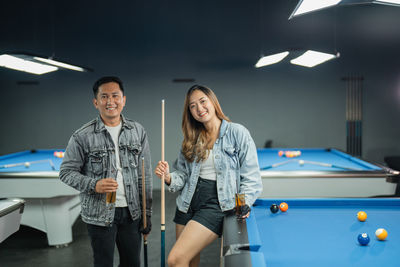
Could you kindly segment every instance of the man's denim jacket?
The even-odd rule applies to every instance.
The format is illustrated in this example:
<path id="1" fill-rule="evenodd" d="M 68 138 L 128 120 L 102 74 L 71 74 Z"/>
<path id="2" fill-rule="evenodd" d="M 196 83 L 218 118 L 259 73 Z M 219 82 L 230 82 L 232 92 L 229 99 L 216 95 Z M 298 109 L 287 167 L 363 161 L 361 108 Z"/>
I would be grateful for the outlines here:
<path id="1" fill-rule="evenodd" d="M 235 208 L 235 193 L 245 193 L 245 200 L 247 205 L 251 206 L 262 191 L 262 183 L 258 163 L 256 147 L 250 134 L 246 128 L 239 124 L 228 122 L 223 119 L 220 129 L 220 134 L 213 147 L 214 163 L 217 175 L 217 190 L 220 206 L 223 212 Z M 174 192 L 181 191 L 176 201 L 177 206 L 179 210 L 186 213 L 190 205 L 197 183 L 201 166 L 201 162 L 194 161 L 190 163 L 185 158 L 181 152 L 178 158 L 174 165 L 175 171 L 171 173 L 171 183 L 169 186 L 169 191 Z"/>
<path id="2" fill-rule="evenodd" d="M 98 180 L 109 177 L 116 179 L 117 174 L 115 152 L 115 148 L 111 136 L 105 127 L 103 122 L 100 116 L 86 124 L 74 133 L 70 139 L 60 169 L 60 178 L 63 182 L 81 192 L 80 194 L 81 206 L 81 216 L 84 222 L 91 224 L 103 226 L 110 226 L 114 219 L 115 204 L 106 204 L 106 193 L 95 193 L 95 187 Z M 145 164 L 146 188 L 146 204 L 147 215 L 151 215 L 152 199 L 152 176 L 150 151 L 146 133 L 143 127 L 139 123 L 126 119 L 121 114 L 122 124 L 119 140 L 120 159 L 127 203 L 133 220 L 135 220 L 141 217 L 142 190 L 142 158 L 143 156 Z"/>

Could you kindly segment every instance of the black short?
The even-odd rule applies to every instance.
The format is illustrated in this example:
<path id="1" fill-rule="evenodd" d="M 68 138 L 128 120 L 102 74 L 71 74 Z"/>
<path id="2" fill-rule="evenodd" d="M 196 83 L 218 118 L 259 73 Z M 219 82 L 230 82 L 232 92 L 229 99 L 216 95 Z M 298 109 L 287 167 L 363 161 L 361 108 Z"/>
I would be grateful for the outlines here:
<path id="1" fill-rule="evenodd" d="M 219 204 L 217 192 L 216 181 L 199 178 L 194 195 L 193 195 L 189 209 L 187 213 L 181 212 L 177 207 L 174 219 L 174 222 L 178 224 L 185 225 L 191 220 L 193 220 L 201 224 L 206 227 L 213 232 L 220 236 L 222 235 L 223 220 L 226 213 L 222 211 Z"/>

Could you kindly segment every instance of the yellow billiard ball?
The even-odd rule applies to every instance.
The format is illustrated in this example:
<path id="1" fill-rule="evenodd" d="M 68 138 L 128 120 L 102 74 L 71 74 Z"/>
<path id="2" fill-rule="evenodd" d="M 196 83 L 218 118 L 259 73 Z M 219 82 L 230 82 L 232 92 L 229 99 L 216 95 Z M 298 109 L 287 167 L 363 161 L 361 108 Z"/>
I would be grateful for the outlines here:
<path id="1" fill-rule="evenodd" d="M 385 229 L 381 228 L 377 229 L 375 233 L 376 237 L 380 240 L 385 240 L 388 235 L 387 231 Z"/>
<path id="2" fill-rule="evenodd" d="M 357 213 L 357 217 L 359 221 L 363 222 L 367 219 L 367 215 L 366 212 L 362 211 L 360 211 Z"/>

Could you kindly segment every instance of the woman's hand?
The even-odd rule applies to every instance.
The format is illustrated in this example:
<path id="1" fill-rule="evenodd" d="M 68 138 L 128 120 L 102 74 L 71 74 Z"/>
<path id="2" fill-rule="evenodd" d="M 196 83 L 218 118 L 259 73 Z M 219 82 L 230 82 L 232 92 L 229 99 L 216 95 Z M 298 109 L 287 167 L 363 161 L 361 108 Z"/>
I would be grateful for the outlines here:
<path id="1" fill-rule="evenodd" d="M 165 182 L 168 185 L 170 185 L 171 181 L 171 179 L 169 171 L 169 166 L 167 161 L 159 161 L 155 169 L 155 174 L 161 179 L 163 174 L 164 174 Z"/>
<path id="2" fill-rule="evenodd" d="M 251 208 L 246 204 L 247 205 L 242 206 L 240 209 L 238 214 L 237 215 L 238 218 L 241 219 L 245 219 L 249 217 L 250 215 Z"/>

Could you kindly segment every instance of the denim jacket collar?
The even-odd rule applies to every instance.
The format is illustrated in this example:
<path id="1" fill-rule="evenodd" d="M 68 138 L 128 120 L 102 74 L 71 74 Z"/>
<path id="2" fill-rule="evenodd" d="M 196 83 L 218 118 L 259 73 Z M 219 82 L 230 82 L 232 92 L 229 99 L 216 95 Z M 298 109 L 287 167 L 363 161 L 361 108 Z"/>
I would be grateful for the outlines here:
<path id="1" fill-rule="evenodd" d="M 104 123 L 102 120 L 100 114 L 96 119 L 95 133 L 96 132 L 100 132 L 106 130 Z M 133 128 L 132 125 L 128 124 L 127 121 L 123 115 L 121 113 L 122 128 L 132 129 Z"/>
<path id="2" fill-rule="evenodd" d="M 221 124 L 220 129 L 219 138 L 222 138 L 226 133 L 228 125 L 228 122 L 225 120 L 223 118 Z"/>

